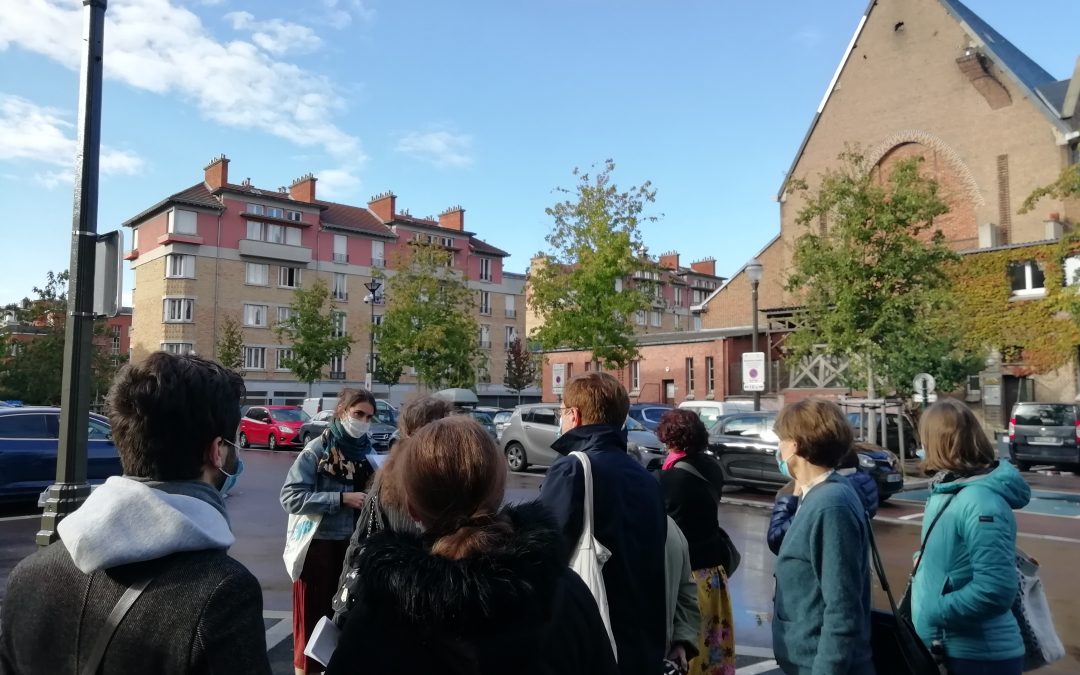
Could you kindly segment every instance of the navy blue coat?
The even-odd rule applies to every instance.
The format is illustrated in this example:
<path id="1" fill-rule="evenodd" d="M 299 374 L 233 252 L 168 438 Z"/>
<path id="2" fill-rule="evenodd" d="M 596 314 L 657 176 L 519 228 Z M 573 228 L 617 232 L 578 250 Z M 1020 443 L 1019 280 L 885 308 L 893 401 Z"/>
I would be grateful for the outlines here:
<path id="1" fill-rule="evenodd" d="M 589 456 L 593 474 L 594 524 L 596 538 L 613 553 L 602 569 L 618 656 L 621 675 L 654 675 L 660 671 L 666 644 L 665 560 L 666 516 L 661 489 L 656 479 L 626 452 L 626 435 L 618 426 L 588 425 L 571 430 L 559 438 L 552 447 L 562 455 L 581 450 Z M 571 551 L 576 546 L 582 530 L 584 487 L 583 468 L 575 457 L 563 456 L 549 470 L 541 489 L 540 500 L 553 513 Z"/>
<path id="2" fill-rule="evenodd" d="M 785 495 L 777 498 L 774 504 L 767 535 L 767 541 L 770 549 L 774 554 L 778 554 L 785 535 L 798 508 L 799 498 L 792 495 Z M 852 474 L 845 476 L 854 489 L 868 515 L 872 518 L 876 515 L 879 499 L 877 485 L 872 475 L 862 470 L 857 470 Z"/>

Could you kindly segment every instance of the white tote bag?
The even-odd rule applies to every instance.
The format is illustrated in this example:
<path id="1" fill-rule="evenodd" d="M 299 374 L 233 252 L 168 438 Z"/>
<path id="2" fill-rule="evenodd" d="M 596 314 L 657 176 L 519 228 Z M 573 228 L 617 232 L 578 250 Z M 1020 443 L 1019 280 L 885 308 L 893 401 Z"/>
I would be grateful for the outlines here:
<path id="1" fill-rule="evenodd" d="M 1019 591 L 1012 609 L 1014 616 L 1017 620 L 1025 645 L 1025 671 L 1032 670 L 1052 663 L 1064 657 L 1065 651 L 1062 643 L 1056 632 L 1043 586 L 1038 573 L 1038 563 L 1017 546 L 1016 553 L 1019 582 Z"/>
<path id="2" fill-rule="evenodd" d="M 595 538 L 593 512 L 593 481 L 590 460 L 584 452 L 576 452 L 571 453 L 582 465 L 584 472 L 584 500 L 582 533 L 572 557 L 570 565 L 572 570 L 577 573 L 589 588 L 596 602 L 608 635 L 613 653 L 617 659 L 617 650 L 612 631 L 609 606 L 601 567 L 611 558 L 611 552 Z"/>
<path id="3" fill-rule="evenodd" d="M 285 549 L 283 553 L 283 558 L 287 570 L 292 581 L 297 581 L 301 575 L 308 550 L 320 523 L 322 518 L 322 514 L 303 515 L 289 514 Z"/>

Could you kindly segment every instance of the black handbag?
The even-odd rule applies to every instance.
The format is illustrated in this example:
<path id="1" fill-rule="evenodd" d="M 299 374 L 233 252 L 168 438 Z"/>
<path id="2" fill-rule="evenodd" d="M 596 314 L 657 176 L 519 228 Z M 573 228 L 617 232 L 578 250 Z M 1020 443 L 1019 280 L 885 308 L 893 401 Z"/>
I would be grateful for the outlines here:
<path id="1" fill-rule="evenodd" d="M 936 659 L 918 635 L 908 617 L 899 612 L 891 591 L 869 519 L 867 519 L 868 532 L 874 570 L 888 598 L 891 611 L 871 610 L 871 646 L 873 663 L 877 675 L 940 675 L 941 671 Z"/>

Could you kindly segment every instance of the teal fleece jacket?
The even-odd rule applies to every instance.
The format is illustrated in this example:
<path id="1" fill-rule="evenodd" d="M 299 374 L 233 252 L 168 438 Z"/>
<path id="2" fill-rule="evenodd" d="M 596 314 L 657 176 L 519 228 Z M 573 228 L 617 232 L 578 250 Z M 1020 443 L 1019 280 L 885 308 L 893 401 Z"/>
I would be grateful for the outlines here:
<path id="1" fill-rule="evenodd" d="M 1013 510 L 1024 506 L 1030 501 L 1030 488 L 1013 465 L 1007 462 L 1000 462 L 990 473 L 934 484 L 923 519 L 924 553 L 912 584 L 912 611 L 915 628 L 925 643 L 941 640 L 948 657 L 997 661 L 1024 656 L 1025 650 L 1019 628 L 1011 612 L 1019 582 L 1015 559 L 1016 523 Z M 926 530 L 941 510 L 945 509 L 927 540 Z"/>
<path id="2" fill-rule="evenodd" d="M 779 550 L 774 573 L 776 582 L 773 628 L 773 647 L 778 664 L 789 675 L 874 675 L 870 646 L 870 586 L 868 522 L 862 502 L 846 478 L 833 474 L 804 497 Z"/>

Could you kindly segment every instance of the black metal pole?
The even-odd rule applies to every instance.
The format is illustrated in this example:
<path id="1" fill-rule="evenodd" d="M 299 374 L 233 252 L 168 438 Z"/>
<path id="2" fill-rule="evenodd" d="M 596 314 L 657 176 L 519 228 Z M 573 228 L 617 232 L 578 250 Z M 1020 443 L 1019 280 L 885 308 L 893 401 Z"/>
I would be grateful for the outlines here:
<path id="1" fill-rule="evenodd" d="M 85 48 L 81 70 L 72 238 L 68 294 L 68 313 L 65 323 L 65 339 L 56 481 L 50 488 L 36 541 L 39 546 L 47 546 L 57 539 L 56 525 L 84 502 L 90 491 L 87 481 L 87 445 L 91 376 L 91 356 L 94 321 L 93 295 L 97 233 L 97 219 L 104 25 L 107 0 L 84 0 L 84 33 Z"/>
<path id="2" fill-rule="evenodd" d="M 371 302 L 371 318 L 369 328 L 369 360 L 368 371 L 371 375 L 372 388 L 374 384 L 374 368 L 375 364 L 374 355 L 374 348 L 375 312 L 376 295 L 373 290 Z"/>
<path id="3" fill-rule="evenodd" d="M 751 351 L 756 353 L 758 350 L 758 287 L 759 283 L 756 281 L 751 281 L 752 293 L 752 344 Z M 755 390 L 753 393 L 753 411 L 760 411 L 760 400 L 761 396 L 760 391 Z"/>

